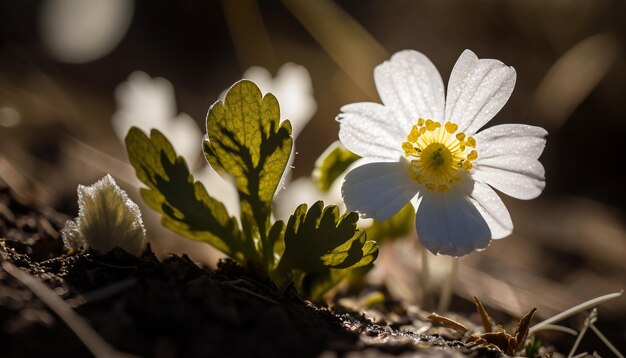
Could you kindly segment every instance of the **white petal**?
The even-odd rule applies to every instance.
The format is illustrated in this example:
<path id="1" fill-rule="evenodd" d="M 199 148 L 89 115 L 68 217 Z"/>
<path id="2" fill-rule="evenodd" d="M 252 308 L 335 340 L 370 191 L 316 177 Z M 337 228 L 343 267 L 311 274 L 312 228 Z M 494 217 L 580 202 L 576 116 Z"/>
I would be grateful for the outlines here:
<path id="1" fill-rule="evenodd" d="M 240 215 L 240 209 L 238 193 L 233 178 L 224 178 L 217 172 L 208 165 L 206 165 L 194 173 L 194 179 L 203 183 L 209 195 L 223 203 L 226 208 L 229 215 L 238 219 Z"/>
<path id="2" fill-rule="evenodd" d="M 501 192 L 513 197 L 526 200 L 535 198 L 541 193 L 545 186 L 545 170 L 539 161 L 531 157 L 521 156 L 498 156 L 484 159 L 479 158 L 474 163 L 476 168 L 472 173 L 474 180 L 485 182 Z"/>
<path id="3" fill-rule="evenodd" d="M 202 153 L 201 144 L 202 134 L 195 120 L 185 113 L 177 113 L 175 94 L 173 85 L 166 79 L 157 77 L 153 78 L 141 71 L 135 71 L 129 76 L 127 81 L 117 86 L 115 94 L 117 109 L 112 118 L 113 130 L 122 141 L 130 128 L 134 125 L 145 131 L 149 131 L 154 128 L 159 130 L 168 136 L 178 154 L 183 156 L 190 163 L 194 163 Z"/>
<path id="4" fill-rule="evenodd" d="M 402 155 L 401 145 L 408 133 L 401 130 L 396 126 L 393 125 L 393 120 L 396 116 L 393 111 L 379 104 L 373 103 L 355 103 L 341 107 L 341 112 L 337 118 L 340 124 L 339 137 L 343 145 L 351 151 L 363 157 L 367 157 L 396 160 Z"/>
<path id="5" fill-rule="evenodd" d="M 410 201 L 415 211 L 417 211 L 421 203 L 422 197 L 418 191 L 418 195 L 411 199 L 411 201 Z"/>
<path id="6" fill-rule="evenodd" d="M 422 53 L 412 50 L 404 50 L 393 55 L 390 60 L 386 61 L 375 68 L 374 77 L 378 92 L 384 104 L 402 114 L 402 120 L 408 125 L 408 129 L 416 122 L 419 117 L 440 120 L 443 114 L 444 104 L 444 89 L 443 82 L 439 73 L 431 61 Z"/>
<path id="7" fill-rule="evenodd" d="M 292 127 L 292 135 L 295 139 L 311 119 L 317 109 L 317 104 L 313 94 L 313 87 L 311 77 L 306 67 L 289 62 L 284 64 L 278 71 L 275 78 L 273 92 L 281 104 L 281 118 L 290 120 Z"/>
<path id="8" fill-rule="evenodd" d="M 175 95 L 173 85 L 168 80 L 159 77 L 153 78 L 144 72 L 136 71 L 129 75 L 128 80 L 118 85 L 115 90 L 115 97 L 117 106 L 117 110 L 113 117 L 113 126 L 119 138 L 123 139 L 131 126 L 136 126 L 147 131 L 151 128 L 160 128 L 170 120 L 175 117 L 177 112 Z"/>
<path id="9" fill-rule="evenodd" d="M 264 93 L 269 92 L 273 90 L 273 82 L 271 73 L 266 69 L 262 67 L 258 66 L 252 66 L 245 71 L 242 76 L 243 79 L 247 79 L 253 81 L 260 89 Z"/>
<path id="10" fill-rule="evenodd" d="M 420 240 L 427 249 L 435 254 L 443 254 L 453 256 L 463 256 L 475 250 L 485 249 L 490 243 L 492 235 L 487 223 L 481 214 L 467 196 L 451 193 L 441 194 L 433 192 L 425 192 L 416 214 L 416 229 Z"/>
<path id="11" fill-rule="evenodd" d="M 476 207 L 488 225 L 493 239 L 500 239 L 510 235 L 513 229 L 513 224 L 509 212 L 500 198 L 488 185 L 480 182 L 474 182 L 474 186 L 471 194 L 470 195 L 470 200 Z"/>
<path id="12" fill-rule="evenodd" d="M 288 119 L 292 125 L 292 135 L 295 140 L 301 131 L 311 119 L 317 108 L 317 104 L 313 95 L 313 88 L 310 75 L 306 67 L 289 62 L 281 66 L 274 78 L 266 69 L 256 66 L 251 67 L 244 72 L 243 77 L 252 81 L 258 86 L 263 93 L 271 93 L 275 95 L 280 104 L 281 120 Z"/>
<path id="13" fill-rule="evenodd" d="M 484 130 L 474 135 L 477 142 L 477 148 L 480 158 L 484 159 L 492 157 L 504 155 L 525 156 L 533 158 L 539 158 L 545 147 L 547 131 L 541 127 L 519 124 L 506 124 L 495 126 Z"/>
<path id="14" fill-rule="evenodd" d="M 382 221 L 389 219 L 412 199 L 418 193 L 418 184 L 410 176 L 408 170 L 408 163 L 404 159 L 398 162 L 381 162 L 369 163 L 356 167 L 347 173 L 342 188 L 342 194 L 348 210 L 360 212 L 364 217 Z"/>
<path id="15" fill-rule="evenodd" d="M 461 132 L 465 132 L 470 135 L 477 131 L 497 114 L 508 100 L 513 90 L 516 79 L 516 73 L 514 69 L 497 60 L 491 59 L 479 59 L 471 50 L 465 50 L 458 59 L 452 71 L 448 86 L 448 90 L 446 99 L 445 120 L 457 123 Z"/>
<path id="16" fill-rule="evenodd" d="M 171 119 L 168 123 L 157 129 L 162 130 L 166 136 L 167 135 L 178 155 L 183 156 L 189 164 L 193 167 L 202 153 L 202 138 L 203 136 L 195 120 L 185 113 L 180 113 L 179 115 Z"/>

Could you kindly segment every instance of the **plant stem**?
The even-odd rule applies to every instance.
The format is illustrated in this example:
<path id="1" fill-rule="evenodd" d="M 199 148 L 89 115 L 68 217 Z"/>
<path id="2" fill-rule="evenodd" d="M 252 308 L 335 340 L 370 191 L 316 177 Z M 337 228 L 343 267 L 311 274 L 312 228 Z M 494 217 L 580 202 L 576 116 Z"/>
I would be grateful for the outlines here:
<path id="1" fill-rule="evenodd" d="M 619 352 L 615 346 L 605 337 L 597 327 L 592 323 L 591 325 L 590 323 L 590 327 L 594 332 L 603 342 L 618 358 L 624 358 L 624 355 Z"/>
<path id="2" fill-rule="evenodd" d="M 429 254 L 425 247 L 419 244 L 421 252 L 421 268 L 419 276 L 419 281 L 421 289 L 421 294 L 422 300 L 421 304 L 423 309 L 426 309 L 429 304 L 429 297 L 431 292 L 430 287 L 430 275 L 429 260 L 428 256 Z"/>
<path id="3" fill-rule="evenodd" d="M 557 322 L 577 313 L 598 305 L 609 300 L 622 296 L 623 291 L 620 291 L 595 298 L 573 307 L 558 314 L 537 324 L 530 328 L 529 334 L 533 333 L 543 328 L 545 326 Z"/>
<path id="4" fill-rule="evenodd" d="M 459 259 L 455 257 L 450 261 L 451 269 L 446 279 L 441 288 L 438 307 L 438 311 L 442 313 L 448 310 L 451 301 L 454 282 L 456 279 L 458 271 L 458 265 Z"/>
<path id="5" fill-rule="evenodd" d="M 588 317 L 586 318 L 582 328 L 581 329 L 577 338 L 568 355 L 568 358 L 572 358 L 582 339 L 590 325 L 592 325 L 595 320 L 596 320 L 597 316 L 597 309 L 594 308 L 590 313 Z"/>

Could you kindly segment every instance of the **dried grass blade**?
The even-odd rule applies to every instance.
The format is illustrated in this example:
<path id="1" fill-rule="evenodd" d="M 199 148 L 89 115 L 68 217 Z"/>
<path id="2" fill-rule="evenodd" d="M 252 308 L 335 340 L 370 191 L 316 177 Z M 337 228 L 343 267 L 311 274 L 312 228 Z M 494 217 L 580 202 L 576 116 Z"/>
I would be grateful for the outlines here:
<path id="1" fill-rule="evenodd" d="M 474 296 L 474 300 L 476 305 L 476 308 L 480 315 L 485 332 L 486 333 L 493 332 L 493 324 L 488 314 L 482 304 L 478 299 L 478 298 Z"/>
<path id="2" fill-rule="evenodd" d="M 442 316 L 439 315 L 435 313 L 432 313 L 426 317 L 426 318 L 435 323 L 440 324 L 444 326 L 461 332 L 464 333 L 468 331 L 468 328 L 464 325 L 456 321 L 446 317 Z"/>
<path id="3" fill-rule="evenodd" d="M 533 308 L 530 312 L 521 319 L 516 329 L 515 336 L 514 334 L 516 345 L 515 352 L 520 351 L 524 346 L 525 341 L 528 334 L 530 322 L 534 314 L 537 310 L 537 308 Z"/>

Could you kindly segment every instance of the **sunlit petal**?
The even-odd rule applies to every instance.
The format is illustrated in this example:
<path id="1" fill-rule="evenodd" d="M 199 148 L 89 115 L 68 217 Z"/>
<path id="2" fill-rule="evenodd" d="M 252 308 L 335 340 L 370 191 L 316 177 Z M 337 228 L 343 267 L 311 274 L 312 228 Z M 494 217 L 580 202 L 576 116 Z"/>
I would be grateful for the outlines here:
<path id="1" fill-rule="evenodd" d="M 493 239 L 500 239 L 510 235 L 513 229 L 513 224 L 509 213 L 503 202 L 495 192 L 495 191 L 485 184 L 480 182 L 475 182 L 472 192 L 470 195 L 470 200 L 476 207 L 488 225 Z"/>
<path id="2" fill-rule="evenodd" d="M 376 67 L 374 77 L 378 92 L 384 105 L 398 111 L 402 116 L 401 120 L 408 130 L 418 117 L 437 119 L 441 119 L 443 115 L 444 103 L 444 87 L 440 74 L 430 60 L 422 53 L 412 50 L 404 50 L 395 54 L 387 61 Z"/>
<path id="3" fill-rule="evenodd" d="M 478 150 L 482 159 L 505 155 L 524 156 L 530 157 L 535 159 L 539 157 L 545 148 L 547 131 L 540 127 L 521 124 L 506 124 L 495 126 L 484 130 L 476 134 L 475 137 L 478 144 Z"/>
<path id="4" fill-rule="evenodd" d="M 536 197 L 541 194 L 545 186 L 545 171 L 541 163 L 537 160 L 530 157 L 520 156 L 497 156 L 476 161 L 475 170 L 472 175 L 475 180 L 484 182 L 504 193 L 515 198 L 528 200 Z"/>
<path id="5" fill-rule="evenodd" d="M 452 71 L 448 86 L 445 113 L 445 120 L 454 122 L 459 125 L 459 130 L 470 135 L 475 133 L 484 125 L 496 115 L 508 100 L 513 90 L 516 79 L 516 73 L 514 69 L 495 59 L 479 59 L 471 50 L 465 50 L 459 58 Z"/>
<path id="6" fill-rule="evenodd" d="M 392 160 L 396 160 L 402 155 L 400 143 L 407 134 L 401 130 L 392 122 L 396 115 L 393 111 L 384 106 L 374 103 L 356 103 L 341 107 L 342 112 L 337 118 L 340 124 L 339 137 L 344 146 L 351 151 L 363 157 L 368 157 Z"/>

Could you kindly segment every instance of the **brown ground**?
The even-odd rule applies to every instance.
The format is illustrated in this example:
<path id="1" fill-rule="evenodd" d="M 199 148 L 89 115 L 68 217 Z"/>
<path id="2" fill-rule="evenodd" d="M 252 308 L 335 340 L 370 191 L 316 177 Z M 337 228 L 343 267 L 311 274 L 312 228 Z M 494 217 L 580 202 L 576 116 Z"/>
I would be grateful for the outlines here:
<path id="1" fill-rule="evenodd" d="M 2 214 L 0 237 L 4 237 L 0 251 L 4 263 L 9 262 L 46 284 L 92 326 L 103 339 L 118 350 L 142 356 L 166 357 L 185 356 L 251 356 L 272 357 L 283 356 L 314 357 L 328 351 L 342 356 L 349 352 L 365 355 L 434 353 L 465 354 L 484 354 L 489 352 L 479 350 L 469 351 L 462 342 L 438 335 L 420 335 L 401 330 L 401 321 L 411 322 L 409 312 L 403 312 L 397 323 L 389 326 L 374 324 L 363 316 L 344 308 L 330 309 L 317 307 L 299 297 L 293 288 L 280 291 L 271 282 L 229 261 L 223 261 L 215 271 L 199 267 L 185 256 L 173 256 L 161 262 L 149 251 L 140 258 L 133 257 L 120 249 L 105 255 L 89 252 L 65 255 L 58 232 L 66 217 L 51 210 L 20 204 L 5 186 L 0 193 Z M 88 356 L 89 352 L 81 341 L 55 313 L 26 286 L 6 270 L 0 270 L 0 343 L 5 357 L 43 356 Z"/>

